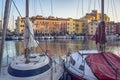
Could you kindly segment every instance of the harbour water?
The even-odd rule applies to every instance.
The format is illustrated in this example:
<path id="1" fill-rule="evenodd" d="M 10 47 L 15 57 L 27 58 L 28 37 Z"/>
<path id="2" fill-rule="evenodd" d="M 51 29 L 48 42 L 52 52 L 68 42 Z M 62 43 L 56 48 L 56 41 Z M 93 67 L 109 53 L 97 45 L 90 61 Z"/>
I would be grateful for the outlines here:
<path id="1" fill-rule="evenodd" d="M 78 40 L 64 39 L 60 39 L 56 40 L 56 39 L 54 40 L 39 40 L 39 47 L 36 49 L 34 51 L 42 53 L 43 51 L 48 50 L 51 57 L 52 56 L 60 56 L 65 57 L 69 49 L 71 49 L 73 51 L 77 51 L 83 49 L 96 49 L 96 45 L 94 41 L 90 41 Z M 18 41 L 20 40 L 13 40 L 11 41 L 6 41 L 4 52 L 2 65 L 5 66 L 11 62 L 15 57 L 23 53 L 24 53 L 24 45 L 22 40 Z M 111 51 L 118 55 L 119 57 L 120 55 L 120 41 L 111 40 L 107 42 L 107 46 L 106 49 L 107 51 Z"/>

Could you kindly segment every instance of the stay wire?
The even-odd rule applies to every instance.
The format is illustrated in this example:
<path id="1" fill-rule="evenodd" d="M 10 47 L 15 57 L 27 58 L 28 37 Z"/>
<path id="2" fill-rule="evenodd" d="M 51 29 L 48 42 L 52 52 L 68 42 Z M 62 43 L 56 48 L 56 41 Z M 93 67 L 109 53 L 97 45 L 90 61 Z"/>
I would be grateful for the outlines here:
<path id="1" fill-rule="evenodd" d="M 116 20 L 118 21 L 117 11 L 116 10 L 116 6 L 114 0 L 113 1 L 113 5 L 115 12 Z"/>
<path id="2" fill-rule="evenodd" d="M 107 15 L 109 11 L 109 0 L 108 1 L 107 11 Z"/>
<path id="3" fill-rule="evenodd" d="M 22 17 L 14 1 L 15 0 L 12 0 L 13 3 L 20 17 L 22 18 Z"/>
<path id="4" fill-rule="evenodd" d="M 41 8 L 41 13 L 43 16 L 43 8 L 42 7 L 41 0 L 39 0 L 40 10 Z"/>
<path id="5" fill-rule="evenodd" d="M 79 7 L 80 0 L 78 0 L 77 8 L 76 13 L 76 17 L 78 17 Z"/>
<path id="6" fill-rule="evenodd" d="M 82 17 L 84 13 L 83 8 L 84 7 L 83 4 L 84 4 L 83 0 L 82 1 Z"/>
<path id="7" fill-rule="evenodd" d="M 94 11 L 96 8 L 96 0 L 94 0 Z"/>
<path id="8" fill-rule="evenodd" d="M 114 14 L 113 3 L 112 1 L 114 0 L 111 0 L 111 6 L 113 18 L 114 21 L 115 19 Z"/>
<path id="9" fill-rule="evenodd" d="M 53 4 L 52 0 L 51 1 L 51 16 L 53 16 Z"/>
<path id="10" fill-rule="evenodd" d="M 100 9 L 100 0 L 98 0 L 98 1 L 99 11 Z"/>
<path id="11" fill-rule="evenodd" d="M 112 69 L 116 73 L 115 75 L 116 75 L 116 78 L 117 78 L 117 75 L 119 75 L 120 78 L 120 73 L 117 73 L 117 70 L 120 70 L 120 69 L 117 69 L 113 67 L 113 65 L 108 61 L 107 57 L 105 57 L 104 53 L 101 53 L 102 56 L 107 63 Z M 117 79 L 116 80 L 117 80 Z"/>
<path id="12" fill-rule="evenodd" d="M 91 0 L 89 0 L 88 4 L 89 2 L 88 6 L 89 4 L 88 8 L 88 12 L 90 12 L 91 4 Z"/>

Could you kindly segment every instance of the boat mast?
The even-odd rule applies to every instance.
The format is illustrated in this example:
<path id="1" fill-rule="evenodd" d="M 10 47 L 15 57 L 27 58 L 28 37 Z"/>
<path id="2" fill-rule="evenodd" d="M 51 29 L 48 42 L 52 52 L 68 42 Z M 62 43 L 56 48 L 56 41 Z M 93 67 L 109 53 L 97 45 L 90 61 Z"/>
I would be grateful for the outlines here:
<path id="1" fill-rule="evenodd" d="M 2 59 L 2 58 L 4 51 L 4 47 L 6 34 L 6 30 L 8 26 L 9 17 L 11 4 L 11 0 L 6 0 L 5 5 L 4 17 L 3 28 L 2 33 L 2 37 L 0 49 L 0 73 L 1 73 Z"/>
<path id="2" fill-rule="evenodd" d="M 101 0 L 101 21 L 104 21 L 104 0 Z"/>
<path id="3" fill-rule="evenodd" d="M 101 0 L 101 22 L 104 22 L 104 0 Z M 101 44 L 99 46 L 101 51 L 104 52 L 105 52 L 105 43 L 103 44 L 99 43 Z"/>
<path id="4" fill-rule="evenodd" d="M 26 0 L 26 18 L 29 18 L 29 0 Z"/>
<path id="5" fill-rule="evenodd" d="M 30 51 L 28 47 L 26 47 L 25 52 L 25 56 L 26 60 L 25 63 L 29 63 L 30 62 L 29 57 L 29 51 Z M 29 17 L 29 0 L 26 0 L 26 19 L 30 18 Z M 28 28 L 28 23 L 25 23 L 25 28 L 29 29 Z M 28 45 L 29 40 L 27 37 L 28 42 L 27 43 Z M 30 36 L 30 34 L 27 35 Z M 27 22 L 27 21 L 26 20 L 26 22 Z M 26 46 L 27 46 L 27 45 L 26 44 Z"/>

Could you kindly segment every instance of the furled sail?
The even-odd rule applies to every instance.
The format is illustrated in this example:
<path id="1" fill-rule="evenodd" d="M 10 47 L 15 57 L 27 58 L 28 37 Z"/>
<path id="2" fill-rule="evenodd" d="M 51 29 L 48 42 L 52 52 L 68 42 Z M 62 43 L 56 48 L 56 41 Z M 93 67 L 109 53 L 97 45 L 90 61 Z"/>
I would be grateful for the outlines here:
<path id="1" fill-rule="evenodd" d="M 37 47 L 38 45 L 38 44 L 35 40 L 34 38 L 33 25 L 31 21 L 30 22 L 29 18 L 27 18 L 25 19 L 25 23 L 24 36 L 24 47 L 29 49 L 33 47 Z"/>
<path id="2" fill-rule="evenodd" d="M 105 22 L 103 21 L 101 22 L 100 22 L 98 27 L 97 28 L 95 35 L 96 45 L 97 43 L 104 44 L 107 42 L 105 32 Z"/>

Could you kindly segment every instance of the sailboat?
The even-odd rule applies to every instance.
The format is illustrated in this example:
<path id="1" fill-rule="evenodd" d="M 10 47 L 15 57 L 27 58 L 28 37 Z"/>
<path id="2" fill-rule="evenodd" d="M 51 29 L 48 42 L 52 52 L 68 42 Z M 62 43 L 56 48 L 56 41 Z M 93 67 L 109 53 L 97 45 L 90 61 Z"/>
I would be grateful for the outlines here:
<path id="1" fill-rule="evenodd" d="M 38 42 L 36 40 L 35 42 L 34 35 L 32 27 L 32 24 L 30 20 L 29 19 L 29 0 L 26 0 L 26 13 L 25 22 L 24 39 L 25 53 L 21 55 L 20 55 L 14 59 L 8 67 L 6 71 L 5 70 L 6 75 L 2 76 L 2 79 L 0 76 L 0 79 L 5 80 L 58 80 L 62 77 L 64 69 L 63 70 L 62 60 L 56 61 L 48 56 L 47 53 L 48 53 L 47 51 L 42 54 L 31 52 L 33 51 L 30 51 L 31 48 L 36 47 L 38 46 Z M 10 11 L 10 6 L 9 6 L 11 2 L 11 0 L 6 0 L 6 5 L 4 5 L 8 7 L 5 7 L 5 17 L 3 28 L 4 27 L 6 28 L 5 24 L 8 24 L 8 21 L 5 21 L 7 19 L 8 20 L 9 18 L 7 15 L 8 15 L 9 12 L 7 11 Z M 4 36 L 2 40 L 5 41 L 5 37 Z M 6 16 L 8 17 L 6 19 Z M 1 52 L 3 52 L 2 50 Z M 1 57 L 0 59 L 2 59 Z M 2 54 L 1 55 L 2 57 Z"/>
<path id="2" fill-rule="evenodd" d="M 105 49 L 106 38 L 105 34 L 105 30 L 104 13 L 104 0 L 101 0 L 102 8 L 101 13 L 102 18 L 100 23 L 99 24 L 98 28 L 97 28 L 95 36 L 96 44 L 99 44 L 99 50 L 80 50 L 75 52 L 71 52 L 71 50 L 69 50 L 68 54 L 65 60 L 65 67 L 69 75 L 71 75 L 71 79 L 74 80 L 120 80 L 120 57 L 111 52 L 106 52 Z"/>

